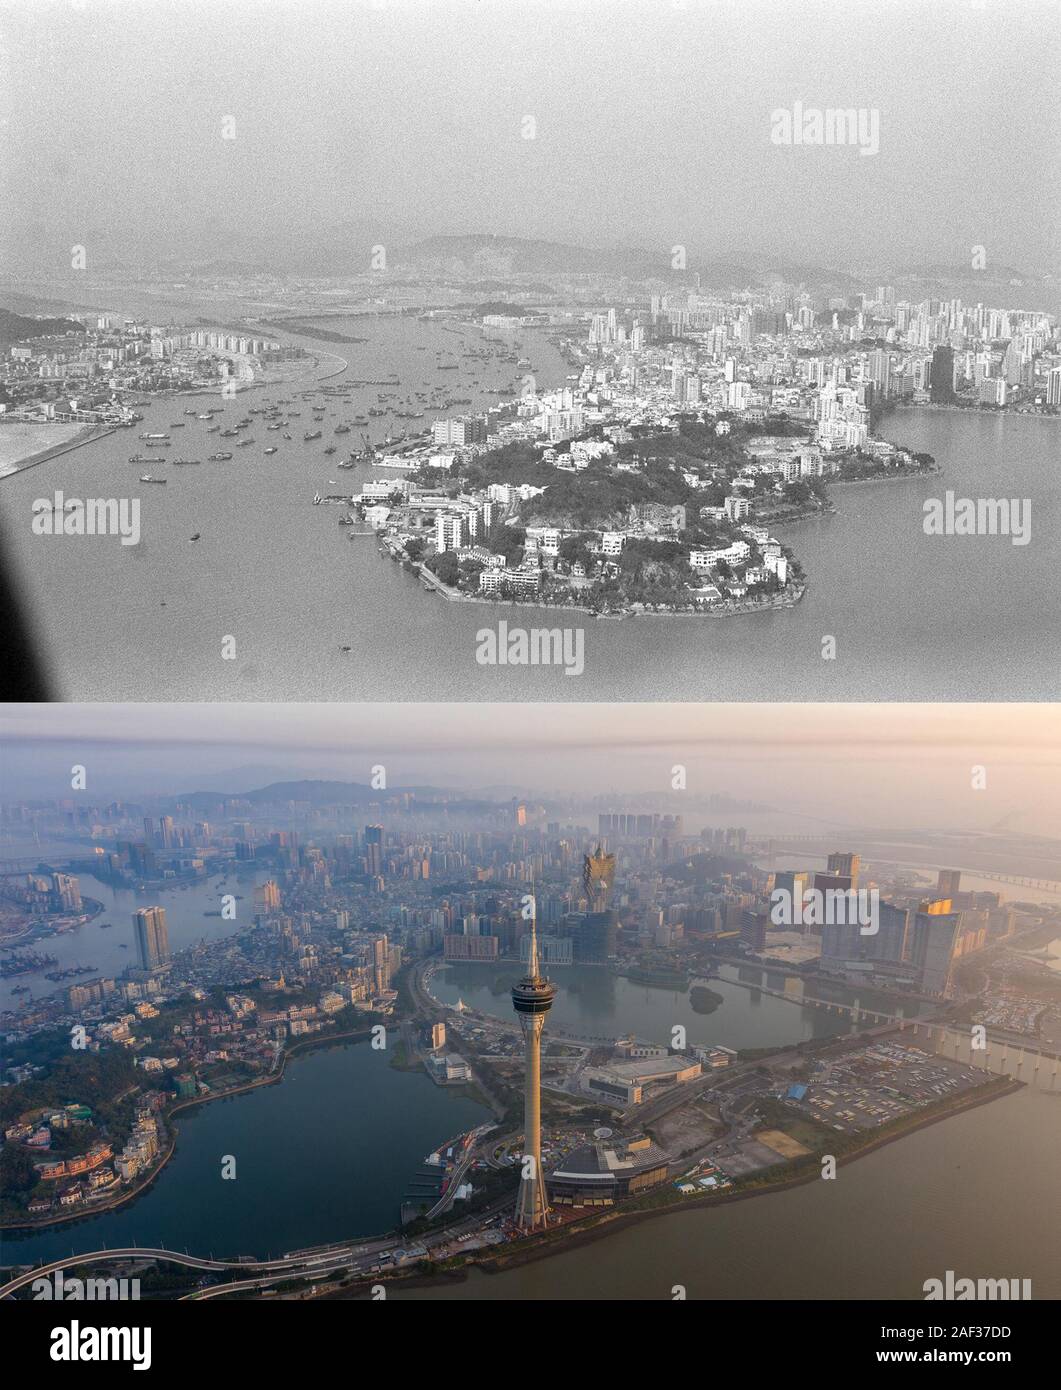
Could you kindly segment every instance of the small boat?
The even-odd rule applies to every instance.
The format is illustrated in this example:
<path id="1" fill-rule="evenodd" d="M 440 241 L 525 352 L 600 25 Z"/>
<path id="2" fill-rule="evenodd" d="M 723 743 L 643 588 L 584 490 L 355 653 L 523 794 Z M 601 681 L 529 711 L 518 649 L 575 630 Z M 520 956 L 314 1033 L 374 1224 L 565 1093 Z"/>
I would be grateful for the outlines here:
<path id="1" fill-rule="evenodd" d="M 210 461 L 218 461 L 229 460 L 234 456 L 228 452 L 219 452 L 210 456 Z"/>
<path id="2" fill-rule="evenodd" d="M 264 450 L 265 455 L 271 455 L 277 453 L 277 449 L 274 445 L 274 447 L 269 447 Z"/>
<path id="3" fill-rule="evenodd" d="M 201 460 L 191 460 L 182 458 L 180 459 L 173 459 L 171 462 L 176 466 L 180 466 L 197 465 L 201 463 Z"/>
<path id="4" fill-rule="evenodd" d="M 320 493 L 315 493 L 313 500 L 313 505 L 320 505 L 323 501 L 323 497 Z"/>
<path id="5" fill-rule="evenodd" d="M 155 478 L 151 475 L 146 475 L 140 475 L 139 480 L 144 483 L 155 483 L 165 485 L 167 480 L 159 478 Z"/>
<path id="6" fill-rule="evenodd" d="M 201 537 L 201 533 L 197 532 L 190 537 L 190 541 L 193 542 L 198 541 Z"/>

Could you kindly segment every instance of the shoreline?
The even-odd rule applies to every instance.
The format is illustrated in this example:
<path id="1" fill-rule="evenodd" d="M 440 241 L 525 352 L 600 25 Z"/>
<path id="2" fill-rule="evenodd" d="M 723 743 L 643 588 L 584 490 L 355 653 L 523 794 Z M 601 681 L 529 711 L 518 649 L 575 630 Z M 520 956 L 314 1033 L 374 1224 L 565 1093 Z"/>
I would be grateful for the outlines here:
<path id="1" fill-rule="evenodd" d="M 157 1165 L 145 1176 L 143 1181 L 97 1206 L 84 1207 L 34 1222 L 0 1222 L 0 1233 L 29 1236 L 53 1227 L 81 1220 L 88 1220 L 111 1211 L 144 1194 L 161 1174 L 174 1154 L 179 1134 L 178 1125 L 169 1123 L 176 1114 L 283 1081 L 288 1059 L 297 1051 L 344 1040 L 355 1042 L 367 1040 L 371 1035 L 370 1030 L 351 1030 L 344 1033 L 306 1039 L 284 1051 L 279 1071 L 215 1094 L 181 1100 L 163 1115 L 171 1131 L 169 1145 Z"/>
<path id="2" fill-rule="evenodd" d="M 522 599 L 496 599 L 463 593 L 445 584 L 422 562 L 411 562 L 425 589 L 437 594 L 449 602 L 471 603 L 494 607 L 524 607 L 559 613 L 580 612 L 599 620 L 621 620 L 629 618 L 693 618 L 738 616 L 795 607 L 804 597 L 808 585 L 806 580 L 798 581 L 792 592 L 785 592 L 764 600 L 745 601 L 731 600 L 700 609 L 623 608 L 617 611 L 603 611 L 572 603 L 552 604 Z M 388 549 L 389 557 L 399 564 L 403 564 L 403 557 Z"/>
<path id="3" fill-rule="evenodd" d="M 64 444 L 54 445 L 27 455 L 0 476 L 0 484 L 8 477 L 15 476 L 45 463 L 55 458 L 115 433 L 121 426 L 109 426 L 85 425 L 81 437 L 75 437 Z"/>
<path id="4" fill-rule="evenodd" d="M 26 455 L 0 474 L 0 484 L 6 479 L 42 465 L 56 458 L 117 432 L 124 426 L 86 424 L 79 435 L 64 443 L 46 447 Z M 302 374 L 282 372 L 263 375 L 262 379 L 240 384 L 237 388 L 237 397 L 255 389 L 300 382 L 305 379 Z M 151 395 L 152 404 L 159 404 L 187 399 L 218 396 L 217 391 L 206 386 L 183 391 L 156 392 Z M 340 365 L 311 380 L 325 381 L 347 370 L 350 362 L 336 354 L 321 350 L 313 354 L 314 360 L 308 370 L 315 371 L 323 358 L 329 358 Z"/>
<path id="5" fill-rule="evenodd" d="M 485 1275 L 497 1275 L 530 1263 L 554 1257 L 628 1227 L 658 1218 L 677 1215 L 688 1209 L 704 1209 L 794 1189 L 819 1180 L 818 1168 L 811 1166 L 809 1170 L 759 1186 L 728 1192 L 688 1197 L 669 1206 L 627 1211 L 615 1210 L 583 1228 L 571 1230 L 565 1238 L 553 1242 L 547 1241 L 518 1250 L 484 1255 L 481 1251 L 471 1252 L 461 1268 L 426 1275 L 422 1272 L 414 1276 L 422 1286 L 468 1279 L 468 1269 L 474 1267 Z M 1013 1078 L 1005 1078 L 1005 1084 L 993 1087 L 987 1095 L 974 1093 L 941 1113 L 923 1117 L 891 1133 L 871 1138 L 855 1151 L 837 1158 L 837 1168 L 845 1166 L 923 1129 L 1021 1090 L 1026 1084 Z"/>

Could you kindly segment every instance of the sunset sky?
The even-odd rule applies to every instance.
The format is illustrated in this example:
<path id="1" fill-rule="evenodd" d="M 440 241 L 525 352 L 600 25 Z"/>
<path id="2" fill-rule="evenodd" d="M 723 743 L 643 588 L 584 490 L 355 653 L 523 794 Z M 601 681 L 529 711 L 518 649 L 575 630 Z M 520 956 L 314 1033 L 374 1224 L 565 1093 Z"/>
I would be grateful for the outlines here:
<path id="1" fill-rule="evenodd" d="M 69 765 L 86 764 L 90 788 L 98 797 L 205 790 L 245 791 L 273 780 L 305 776 L 367 783 L 374 763 L 386 765 L 388 783 L 510 789 L 520 794 L 553 797 L 614 791 L 669 791 L 673 765 L 686 766 L 688 790 L 701 794 L 720 792 L 854 825 L 952 826 L 987 829 L 998 825 L 1045 834 L 1061 833 L 1061 711 L 1054 705 L 690 705 L 312 705 L 0 705 L 0 741 L 5 769 L 0 784 L 4 796 L 55 798 L 69 795 Z M 987 768 L 987 789 L 972 790 L 972 768 Z"/>

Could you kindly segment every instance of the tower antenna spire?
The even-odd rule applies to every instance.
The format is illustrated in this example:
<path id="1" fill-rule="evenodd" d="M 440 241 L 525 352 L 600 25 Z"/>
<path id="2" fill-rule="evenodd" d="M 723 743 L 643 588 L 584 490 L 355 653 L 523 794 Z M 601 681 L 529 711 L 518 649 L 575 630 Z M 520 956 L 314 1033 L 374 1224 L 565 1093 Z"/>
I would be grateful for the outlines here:
<path id="1" fill-rule="evenodd" d="M 529 959 L 529 973 L 531 977 L 537 978 L 539 974 L 539 964 L 536 931 L 536 898 L 532 894 L 529 899 L 531 932 Z"/>

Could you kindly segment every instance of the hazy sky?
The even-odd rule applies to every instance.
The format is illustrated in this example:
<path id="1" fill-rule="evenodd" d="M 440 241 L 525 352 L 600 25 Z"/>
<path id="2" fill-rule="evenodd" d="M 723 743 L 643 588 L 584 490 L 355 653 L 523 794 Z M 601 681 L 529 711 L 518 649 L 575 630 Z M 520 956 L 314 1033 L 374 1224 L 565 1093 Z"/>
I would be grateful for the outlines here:
<path id="1" fill-rule="evenodd" d="M 249 236 L 361 221 L 420 232 L 489 231 L 595 243 L 683 244 L 722 256 L 768 255 L 811 264 L 909 263 L 929 259 L 968 265 L 972 245 L 984 245 L 988 259 L 1030 269 L 1056 267 L 1059 229 L 1058 4 L 1048 0 L 482 0 L 8 0 L 0 8 L 6 51 L 2 189 L 9 232 L 58 246 L 99 243 L 109 229 L 160 254 L 194 232 L 218 255 L 236 254 Z M 770 112 L 796 103 L 878 110 L 880 153 L 862 158 L 856 149 L 778 147 L 770 142 Z M 527 115 L 536 120 L 535 140 L 520 137 Z M 237 138 L 221 138 L 229 116 Z"/>
<path id="2" fill-rule="evenodd" d="M 208 789 L 244 791 L 278 778 L 311 777 L 368 782 L 372 765 L 384 764 L 389 786 L 414 783 L 475 788 L 504 787 L 545 797 L 670 789 L 672 766 L 685 764 L 690 793 L 724 792 L 791 810 L 794 817 L 856 825 L 995 828 L 1061 835 L 1061 710 L 1047 705 L 524 705 L 139 705 L 0 705 L 0 796 L 53 798 L 69 797 L 70 765 L 86 766 L 90 799 Z M 971 768 L 980 763 L 987 769 L 987 790 L 972 791 Z"/>

